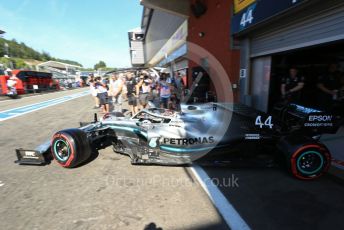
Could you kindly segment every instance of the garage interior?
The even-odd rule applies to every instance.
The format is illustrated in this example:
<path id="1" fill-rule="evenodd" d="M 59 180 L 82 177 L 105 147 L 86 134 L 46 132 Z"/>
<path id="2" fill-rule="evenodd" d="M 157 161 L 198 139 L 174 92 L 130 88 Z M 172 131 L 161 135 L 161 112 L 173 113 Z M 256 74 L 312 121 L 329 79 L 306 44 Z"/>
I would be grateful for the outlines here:
<path id="1" fill-rule="evenodd" d="M 323 109 L 319 105 L 317 96 L 319 93 L 317 86 L 319 76 L 325 75 L 328 70 L 329 65 L 334 63 L 338 65 L 338 69 L 343 77 L 344 73 L 344 41 L 340 41 L 317 46 L 294 50 L 281 53 L 271 56 L 271 72 L 269 96 L 269 112 L 273 107 L 273 106 L 281 100 L 280 86 L 282 77 L 288 75 L 290 67 L 295 67 L 299 70 L 299 75 L 305 77 L 305 84 L 301 95 L 300 104 L 309 107 Z"/>

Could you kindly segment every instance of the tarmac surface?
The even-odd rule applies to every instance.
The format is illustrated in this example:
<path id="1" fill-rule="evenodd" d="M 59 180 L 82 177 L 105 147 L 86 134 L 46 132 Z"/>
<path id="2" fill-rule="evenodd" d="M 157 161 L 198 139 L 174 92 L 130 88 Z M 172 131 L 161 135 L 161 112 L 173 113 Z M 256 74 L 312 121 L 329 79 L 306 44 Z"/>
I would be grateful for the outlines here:
<path id="1" fill-rule="evenodd" d="M 296 230 L 337 229 L 343 229 L 344 205 L 344 182 L 330 175 L 327 175 L 314 181 L 305 181 L 297 180 L 292 177 L 282 168 L 224 168 L 207 167 L 205 170 L 210 178 L 215 182 L 220 182 L 218 187 L 224 195 L 250 227 L 251 229 L 272 230 L 287 230 L 291 229 Z M 228 178 L 237 178 L 236 184 L 224 183 Z"/>
<path id="2" fill-rule="evenodd" d="M 110 147 L 100 151 L 96 159 L 83 166 L 73 169 L 65 169 L 53 162 L 46 166 L 20 166 L 13 163 L 16 159 L 14 150 L 19 147 L 31 149 L 50 138 L 56 131 L 67 128 L 78 127 L 79 121 L 92 121 L 94 112 L 100 111 L 93 109 L 94 103 L 90 95 L 79 98 L 0 122 L 0 155 L 2 159 L 0 163 L 0 229 L 208 229 L 229 229 L 224 218 L 229 213 L 220 213 L 212 203 L 217 199 L 204 191 L 189 167 L 132 166 L 128 157 L 115 154 Z M 302 181 L 294 179 L 283 168 L 254 168 L 202 167 L 210 179 L 251 229 L 267 230 L 272 229 L 341 229 L 344 212 L 344 182 L 328 174 L 316 181 Z M 0 102 L 0 112 L 15 108 L 81 92 L 86 89 L 75 90 Z"/>

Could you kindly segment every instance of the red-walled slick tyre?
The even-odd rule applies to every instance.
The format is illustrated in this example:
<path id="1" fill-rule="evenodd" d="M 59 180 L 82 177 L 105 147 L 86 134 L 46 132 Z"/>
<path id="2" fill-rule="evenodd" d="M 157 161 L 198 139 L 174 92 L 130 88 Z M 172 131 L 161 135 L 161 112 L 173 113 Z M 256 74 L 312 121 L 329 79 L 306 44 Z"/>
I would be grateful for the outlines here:
<path id="1" fill-rule="evenodd" d="M 66 168 L 72 168 L 77 166 L 81 164 L 87 160 L 91 155 L 91 149 L 85 132 L 79 129 L 69 129 L 63 130 L 58 132 L 53 136 L 51 144 L 51 151 L 52 155 L 57 162 L 62 166 Z"/>
<path id="2" fill-rule="evenodd" d="M 321 176 L 328 171 L 331 161 L 331 157 L 328 149 L 324 146 L 317 143 L 305 145 L 297 149 L 291 156 L 289 160 L 290 161 L 289 168 L 292 175 L 299 179 L 306 180 L 310 180 L 315 179 Z"/>

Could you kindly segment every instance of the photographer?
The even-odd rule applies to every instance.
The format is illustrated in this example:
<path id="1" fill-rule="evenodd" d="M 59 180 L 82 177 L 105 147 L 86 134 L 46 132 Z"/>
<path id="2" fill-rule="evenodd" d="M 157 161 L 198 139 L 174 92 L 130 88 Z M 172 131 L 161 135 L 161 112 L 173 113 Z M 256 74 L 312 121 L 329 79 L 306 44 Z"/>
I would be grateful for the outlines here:
<path id="1" fill-rule="evenodd" d="M 132 114 L 133 115 L 138 112 L 137 104 L 137 100 L 136 87 L 137 83 L 134 76 L 134 73 L 129 73 L 127 76 L 126 84 L 127 92 L 128 104 L 130 108 L 130 110 Z"/>
<path id="2" fill-rule="evenodd" d="M 139 96 L 140 109 L 143 109 L 147 107 L 151 92 L 151 86 L 152 80 L 146 75 L 141 75 L 138 83 L 136 86 L 136 95 L 140 95 Z"/>
<path id="3" fill-rule="evenodd" d="M 95 88 L 97 92 L 97 96 L 99 99 L 99 103 L 102 108 L 103 113 L 109 113 L 109 104 L 108 100 L 107 85 L 102 82 L 100 77 L 97 77 L 95 83 Z"/>

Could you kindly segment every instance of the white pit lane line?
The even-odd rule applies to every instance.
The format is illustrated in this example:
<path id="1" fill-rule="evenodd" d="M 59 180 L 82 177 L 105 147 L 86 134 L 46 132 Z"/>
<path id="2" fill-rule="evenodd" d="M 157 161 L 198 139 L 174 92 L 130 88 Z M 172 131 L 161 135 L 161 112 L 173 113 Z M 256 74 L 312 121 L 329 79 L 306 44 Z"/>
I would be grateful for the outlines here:
<path id="1" fill-rule="evenodd" d="M 1 180 L 0 183 L 0 187 L 4 186 L 5 185 Z"/>
<path id="2" fill-rule="evenodd" d="M 198 165 L 191 166 L 191 170 L 211 200 L 214 205 L 218 210 L 229 227 L 233 230 L 251 230 L 247 223 L 242 219 L 240 215 L 220 191 L 217 186 L 212 183 L 211 180 L 205 171 Z"/>
<path id="3" fill-rule="evenodd" d="M 61 94 L 68 91 L 69 90 L 59 90 L 61 91 L 57 91 L 49 93 L 45 93 L 41 94 L 37 93 L 37 95 L 33 95 L 22 97 L 20 98 L 21 102 L 23 100 L 30 99 L 38 97 L 47 96 L 45 95 L 53 94 L 55 93 L 56 95 Z M 4 100 L 0 100 L 0 104 L 6 102 L 10 102 L 14 100 L 15 99 L 6 99 Z"/>
<path id="4" fill-rule="evenodd" d="M 36 111 L 52 106 L 60 104 L 69 101 L 82 97 L 89 95 L 90 93 L 87 89 L 86 91 L 80 92 L 73 94 L 55 98 L 40 102 L 29 105 L 19 107 L 3 111 L 0 111 L 0 122 L 3 121 L 7 120 L 20 116 Z"/>

